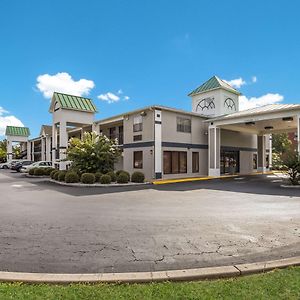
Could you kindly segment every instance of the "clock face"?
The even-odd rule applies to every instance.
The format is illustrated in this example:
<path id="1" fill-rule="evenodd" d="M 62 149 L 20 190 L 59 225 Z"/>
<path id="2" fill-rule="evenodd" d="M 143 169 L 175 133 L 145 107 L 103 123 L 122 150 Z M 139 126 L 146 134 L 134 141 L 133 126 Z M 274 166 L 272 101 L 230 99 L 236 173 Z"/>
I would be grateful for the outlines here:
<path id="1" fill-rule="evenodd" d="M 196 111 L 203 111 L 213 109 L 215 109 L 214 97 L 208 97 L 206 98 L 205 98 L 199 101 L 196 107 Z"/>

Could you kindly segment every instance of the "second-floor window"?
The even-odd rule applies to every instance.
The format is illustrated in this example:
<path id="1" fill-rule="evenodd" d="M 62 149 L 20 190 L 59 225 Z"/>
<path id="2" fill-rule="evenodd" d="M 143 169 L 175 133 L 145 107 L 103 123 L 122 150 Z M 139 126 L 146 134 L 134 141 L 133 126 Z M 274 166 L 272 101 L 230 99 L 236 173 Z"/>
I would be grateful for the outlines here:
<path id="1" fill-rule="evenodd" d="M 177 117 L 177 130 L 178 132 L 182 132 L 191 133 L 191 119 L 182 117 Z"/>
<path id="2" fill-rule="evenodd" d="M 142 120 L 143 120 L 141 115 L 134 117 L 133 122 L 133 132 L 138 132 L 143 130 L 143 125 Z"/>

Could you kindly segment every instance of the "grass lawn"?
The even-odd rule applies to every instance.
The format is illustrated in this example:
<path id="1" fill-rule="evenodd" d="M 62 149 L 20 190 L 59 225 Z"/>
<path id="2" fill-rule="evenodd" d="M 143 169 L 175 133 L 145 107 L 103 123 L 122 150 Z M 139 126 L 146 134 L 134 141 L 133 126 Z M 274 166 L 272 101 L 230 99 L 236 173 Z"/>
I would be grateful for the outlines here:
<path id="1" fill-rule="evenodd" d="M 32 300 L 37 299 L 85 299 L 89 300 L 96 299 L 139 299 L 137 300 L 147 299 L 231 299 L 300 299 L 300 267 L 295 267 L 282 270 L 278 270 L 268 273 L 258 275 L 254 275 L 231 279 L 210 281 L 190 282 L 174 282 L 143 284 L 96 284 L 92 285 L 84 284 L 58 285 L 49 285 L 43 284 L 39 285 L 35 285 L 16 283 L 0 283 L 0 300 L 19 299 L 21 300 L 28 299 Z"/>

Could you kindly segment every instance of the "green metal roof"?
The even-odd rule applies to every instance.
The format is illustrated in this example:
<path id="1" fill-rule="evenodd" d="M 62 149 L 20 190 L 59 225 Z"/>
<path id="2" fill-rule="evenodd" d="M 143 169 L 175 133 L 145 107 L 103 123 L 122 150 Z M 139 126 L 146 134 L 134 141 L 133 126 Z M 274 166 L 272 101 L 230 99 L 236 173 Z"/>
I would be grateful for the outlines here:
<path id="1" fill-rule="evenodd" d="M 240 93 L 227 83 L 216 76 L 214 76 L 200 86 L 188 94 L 188 96 L 192 96 L 200 93 L 212 90 L 219 88 L 223 88 L 232 92 L 238 95 L 240 95 Z"/>
<path id="2" fill-rule="evenodd" d="M 96 107 L 91 99 L 82 97 L 65 94 L 56 92 L 54 92 L 53 96 L 58 103 L 59 103 L 61 108 L 65 109 L 69 109 L 82 111 L 91 112 L 96 112 L 97 108 Z"/>
<path id="3" fill-rule="evenodd" d="M 29 128 L 25 127 L 8 126 L 7 125 L 5 135 L 8 136 L 23 136 L 28 137 L 30 135 L 30 131 Z"/>

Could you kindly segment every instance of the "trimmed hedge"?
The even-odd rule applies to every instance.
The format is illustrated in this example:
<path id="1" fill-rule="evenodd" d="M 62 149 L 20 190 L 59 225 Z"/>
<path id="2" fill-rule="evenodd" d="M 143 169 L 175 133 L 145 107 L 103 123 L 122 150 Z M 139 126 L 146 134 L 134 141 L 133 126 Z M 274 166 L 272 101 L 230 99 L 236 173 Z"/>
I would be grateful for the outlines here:
<path id="1" fill-rule="evenodd" d="M 124 172 L 120 172 L 118 176 L 117 177 L 117 183 L 121 183 L 121 184 L 125 183 L 124 184 L 129 182 L 130 178 L 130 176 L 129 178 L 127 171 L 126 173 Z"/>
<path id="2" fill-rule="evenodd" d="M 111 182 L 116 182 L 117 178 L 117 176 L 115 172 L 114 171 L 110 171 L 106 174 L 109 175 L 111 178 Z"/>
<path id="3" fill-rule="evenodd" d="M 50 174 L 50 178 L 53 179 L 54 179 L 54 174 L 58 172 L 57 168 L 56 170 L 55 168 Z"/>
<path id="4" fill-rule="evenodd" d="M 67 172 L 68 171 L 62 170 L 60 171 L 59 172 L 58 177 L 58 181 L 62 181 L 61 182 L 65 181 L 65 176 Z"/>
<path id="5" fill-rule="evenodd" d="M 106 174 L 104 175 L 102 175 L 100 179 L 100 183 L 103 184 L 110 184 L 112 180 L 111 179 L 110 175 Z"/>
<path id="6" fill-rule="evenodd" d="M 85 184 L 94 184 L 95 182 L 95 175 L 92 173 L 83 173 L 81 176 L 81 182 Z"/>
<path id="7" fill-rule="evenodd" d="M 115 171 L 117 172 L 115 173 L 117 177 L 121 174 L 119 173 L 126 173 L 128 176 L 130 180 L 130 175 L 127 171 L 121 170 L 117 170 L 119 171 Z"/>
<path id="8" fill-rule="evenodd" d="M 100 182 L 100 179 L 103 174 L 101 172 L 97 172 L 93 175 L 95 175 L 95 182 Z"/>
<path id="9" fill-rule="evenodd" d="M 50 175 L 53 170 L 56 170 L 54 168 L 50 167 L 46 168 L 44 168 L 44 175 L 50 176 Z"/>
<path id="10" fill-rule="evenodd" d="M 44 168 L 35 168 L 34 171 L 34 175 L 37 176 L 44 176 L 45 174 Z"/>
<path id="11" fill-rule="evenodd" d="M 133 173 L 132 173 L 131 177 L 131 181 L 137 183 L 143 183 L 145 179 L 145 177 L 143 173 L 141 172 L 137 171 Z"/>
<path id="12" fill-rule="evenodd" d="M 35 169 L 37 168 L 31 168 L 30 170 L 29 168 L 28 174 L 30 175 L 34 175 Z"/>
<path id="13" fill-rule="evenodd" d="M 53 176 L 54 181 L 55 180 L 58 180 L 59 172 L 61 171 L 57 171 Z"/>
<path id="14" fill-rule="evenodd" d="M 72 171 L 68 171 L 65 175 L 65 182 L 68 183 L 78 183 L 79 181 L 79 176 L 76 172 Z"/>

